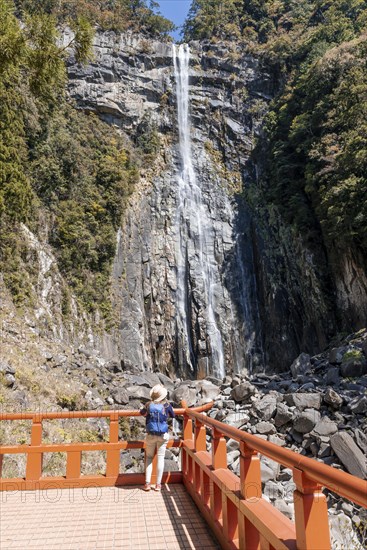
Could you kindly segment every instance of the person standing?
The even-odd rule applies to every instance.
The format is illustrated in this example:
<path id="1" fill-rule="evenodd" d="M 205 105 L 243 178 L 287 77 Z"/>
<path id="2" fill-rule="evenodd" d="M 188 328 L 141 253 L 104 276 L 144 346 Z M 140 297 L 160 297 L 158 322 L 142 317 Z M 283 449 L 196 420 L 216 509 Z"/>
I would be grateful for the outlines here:
<path id="1" fill-rule="evenodd" d="M 145 440 L 146 444 L 146 461 L 145 484 L 143 489 L 150 492 L 151 486 L 151 480 L 154 454 L 157 450 L 157 481 L 155 487 L 156 492 L 161 490 L 161 481 L 163 476 L 165 452 L 169 438 L 168 429 L 168 417 L 174 418 L 175 414 L 171 404 L 167 402 L 166 398 L 168 391 L 162 385 L 158 384 L 151 389 L 150 393 L 151 401 L 144 407 L 140 410 L 140 414 L 146 417 L 146 430 L 147 432 Z"/>

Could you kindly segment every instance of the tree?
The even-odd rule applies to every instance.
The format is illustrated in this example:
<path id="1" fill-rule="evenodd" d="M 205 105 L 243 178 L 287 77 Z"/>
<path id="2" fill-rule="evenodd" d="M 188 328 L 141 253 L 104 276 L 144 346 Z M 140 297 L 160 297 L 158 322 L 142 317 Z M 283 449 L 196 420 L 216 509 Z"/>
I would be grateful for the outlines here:
<path id="1" fill-rule="evenodd" d="M 226 26 L 233 25 L 238 28 L 239 4 L 236 0 L 193 0 L 183 30 L 185 39 L 198 39 L 209 38 L 213 36 L 217 36 L 226 35 Z"/>

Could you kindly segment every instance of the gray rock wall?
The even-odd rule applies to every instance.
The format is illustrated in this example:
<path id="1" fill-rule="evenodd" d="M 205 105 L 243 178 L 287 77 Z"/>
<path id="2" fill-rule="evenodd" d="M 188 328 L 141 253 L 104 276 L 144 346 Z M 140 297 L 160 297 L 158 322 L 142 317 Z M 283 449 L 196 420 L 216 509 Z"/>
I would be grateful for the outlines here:
<path id="1" fill-rule="evenodd" d="M 238 47 L 229 52 L 226 44 L 190 43 L 192 53 L 190 83 L 193 159 L 197 176 L 203 191 L 205 205 L 212 221 L 209 261 L 216 263 L 215 297 L 217 322 L 222 334 L 227 371 L 260 370 L 264 368 L 286 370 L 300 351 L 313 353 L 322 349 L 336 329 L 336 307 L 356 308 L 353 290 L 361 291 L 366 280 L 352 278 L 351 262 L 335 283 L 322 243 L 313 250 L 305 248 L 301 237 L 283 225 L 276 212 L 261 200 L 261 193 L 252 200 L 248 196 L 250 182 L 256 182 L 262 169 L 261 160 L 257 166 L 252 159 L 256 140 L 260 137 L 263 118 L 278 85 L 258 60 Z M 69 65 L 69 92 L 80 108 L 94 111 L 110 123 L 116 125 L 134 141 L 141 130 L 141 121 L 148 119 L 157 124 L 161 140 L 161 148 L 152 166 L 142 167 L 142 179 L 130 202 L 118 240 L 113 281 L 114 300 L 121 322 L 112 338 L 125 368 L 156 369 L 192 376 L 204 376 L 213 369 L 206 317 L 206 305 L 198 270 L 194 229 L 188 255 L 189 275 L 185 281 L 189 312 L 188 321 L 196 362 L 193 370 L 188 369 L 182 336 L 177 328 L 176 302 L 177 282 L 175 219 L 177 204 L 176 180 L 179 164 L 175 93 L 171 45 L 129 34 L 102 33 L 95 36 L 95 60 L 86 67 L 77 67 L 71 58 Z M 350 315 L 352 326 L 355 320 L 354 309 Z"/>
<path id="2" fill-rule="evenodd" d="M 211 329 L 208 325 L 206 311 L 207 305 L 201 279 L 194 219 L 184 220 L 192 232 L 188 252 L 188 276 L 185 282 L 188 301 L 189 327 L 197 364 L 188 372 L 184 339 L 177 328 L 176 292 L 177 283 L 175 216 L 177 209 L 177 176 L 179 168 L 175 90 L 171 46 L 130 35 L 117 36 L 104 33 L 95 38 L 95 61 L 85 68 L 69 64 L 70 93 L 81 108 L 95 111 L 111 123 L 116 124 L 134 140 L 144 117 L 148 117 L 158 125 L 162 144 L 156 171 L 147 171 L 131 202 L 119 237 L 114 272 L 114 291 L 116 306 L 120 308 L 121 323 L 117 335 L 121 359 L 125 367 L 141 369 L 158 369 L 194 376 L 204 376 L 213 370 L 208 334 Z M 249 106 L 240 98 L 246 93 L 258 97 L 258 90 L 269 88 L 267 77 L 260 73 L 256 59 L 243 55 L 240 63 L 234 64 L 223 58 L 223 64 L 214 62 L 225 52 L 207 55 L 199 44 L 192 44 L 191 81 L 190 99 L 191 103 L 193 161 L 211 225 L 208 262 L 217 266 L 215 284 L 216 318 L 224 341 L 226 370 L 243 371 L 263 362 L 252 251 L 250 239 L 251 223 L 250 213 L 243 208 L 239 214 L 237 194 L 241 191 L 243 169 L 252 148 L 252 122 L 246 110 Z"/>

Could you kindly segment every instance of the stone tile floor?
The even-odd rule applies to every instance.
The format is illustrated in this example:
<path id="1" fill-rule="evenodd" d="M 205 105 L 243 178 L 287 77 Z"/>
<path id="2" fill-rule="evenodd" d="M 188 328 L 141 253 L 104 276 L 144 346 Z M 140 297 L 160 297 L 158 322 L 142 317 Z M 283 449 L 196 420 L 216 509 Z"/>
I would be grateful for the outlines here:
<path id="1" fill-rule="evenodd" d="M 140 487 L 102 488 L 51 490 L 32 492 L 0 492 L 0 550 L 22 549 L 27 550 L 118 550 L 166 550 L 187 549 L 220 550 L 219 546 L 183 485 L 173 484 L 164 486 L 161 493 L 152 492 L 144 493 Z"/>

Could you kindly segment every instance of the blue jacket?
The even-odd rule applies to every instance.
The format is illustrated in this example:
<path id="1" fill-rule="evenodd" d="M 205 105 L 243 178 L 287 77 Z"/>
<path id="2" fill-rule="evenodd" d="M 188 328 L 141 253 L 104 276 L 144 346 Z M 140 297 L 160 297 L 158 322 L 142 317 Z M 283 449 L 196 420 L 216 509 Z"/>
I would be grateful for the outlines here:
<path id="1" fill-rule="evenodd" d="M 146 417 L 146 428 L 147 432 L 152 434 L 157 435 L 163 434 L 168 432 L 168 425 L 167 421 L 169 416 L 174 418 L 175 416 L 172 406 L 168 403 L 156 403 L 151 402 L 147 406 L 140 410 L 140 414 Z"/>

